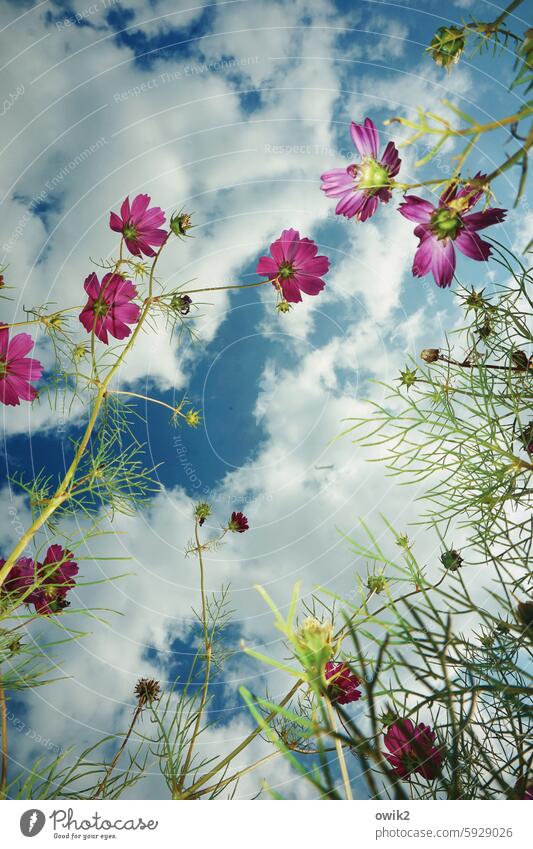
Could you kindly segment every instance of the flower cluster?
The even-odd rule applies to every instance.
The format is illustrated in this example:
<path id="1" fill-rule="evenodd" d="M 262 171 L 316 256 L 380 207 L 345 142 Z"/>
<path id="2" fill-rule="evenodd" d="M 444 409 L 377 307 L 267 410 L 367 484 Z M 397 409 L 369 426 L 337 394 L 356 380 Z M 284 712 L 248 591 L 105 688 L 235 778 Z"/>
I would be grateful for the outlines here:
<path id="1" fill-rule="evenodd" d="M 77 563 L 73 561 L 73 554 L 57 543 L 49 547 L 42 563 L 27 557 L 19 558 L 10 572 L 3 586 L 3 592 L 8 593 L 11 599 L 19 597 L 22 603 L 33 604 L 36 612 L 41 615 L 48 615 L 60 612 L 69 604 L 66 598 L 68 592 L 76 585 L 75 577 L 78 573 Z M 0 559 L 0 569 L 4 564 L 6 560 Z"/>
<path id="2" fill-rule="evenodd" d="M 491 252 L 490 245 L 477 235 L 478 231 L 503 221 L 506 213 L 504 209 L 492 208 L 473 213 L 469 212 L 481 199 L 487 177 L 478 172 L 472 180 L 460 188 L 457 181 L 451 183 L 442 194 L 437 206 L 415 195 L 406 195 L 399 209 L 402 215 L 417 224 L 414 233 L 419 239 L 419 245 L 414 257 L 412 270 L 415 277 L 422 277 L 431 272 L 438 287 L 451 286 L 456 264 L 456 249 L 469 258 L 479 261 L 487 260 Z M 339 215 L 365 222 L 376 213 L 380 202 L 387 203 L 391 198 L 401 163 L 395 144 L 389 141 L 380 159 L 378 129 L 369 117 L 362 124 L 352 123 L 350 129 L 352 140 L 360 156 L 360 162 L 343 168 L 337 168 L 322 175 L 322 189 L 328 197 L 339 198 L 335 211 Z M 452 53 L 457 56 L 458 49 L 455 44 Z"/>

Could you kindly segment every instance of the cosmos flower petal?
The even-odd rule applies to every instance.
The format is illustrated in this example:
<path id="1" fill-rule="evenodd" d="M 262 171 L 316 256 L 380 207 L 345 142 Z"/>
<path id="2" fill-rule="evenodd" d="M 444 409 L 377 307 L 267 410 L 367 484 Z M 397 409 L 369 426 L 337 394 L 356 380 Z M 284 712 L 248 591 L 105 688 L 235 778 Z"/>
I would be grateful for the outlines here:
<path id="1" fill-rule="evenodd" d="M 474 232 L 464 230 L 455 238 L 455 244 L 460 251 L 466 256 L 477 261 L 485 261 L 491 256 L 491 248 L 490 244 L 483 240 Z"/>
<path id="2" fill-rule="evenodd" d="M 429 223 L 431 217 L 434 212 L 434 208 L 431 203 L 417 196 L 409 195 L 404 197 L 403 201 L 398 208 L 401 214 L 408 219 L 420 223 Z"/>

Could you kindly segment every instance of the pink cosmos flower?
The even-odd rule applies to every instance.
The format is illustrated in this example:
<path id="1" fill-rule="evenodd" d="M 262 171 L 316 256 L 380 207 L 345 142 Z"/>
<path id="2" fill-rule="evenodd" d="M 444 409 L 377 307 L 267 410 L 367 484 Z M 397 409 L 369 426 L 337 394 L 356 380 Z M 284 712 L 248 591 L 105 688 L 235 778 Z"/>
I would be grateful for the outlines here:
<path id="1" fill-rule="evenodd" d="M 37 613 L 41 615 L 47 615 L 59 612 L 68 605 L 66 598 L 68 592 L 75 584 L 75 577 L 78 572 L 78 566 L 72 559 L 72 553 L 64 549 L 57 543 L 48 548 L 43 564 L 25 557 L 17 561 L 5 581 L 4 588 L 7 593 L 23 595 L 34 586 L 33 590 L 23 597 L 24 603 L 33 604 Z M 6 560 L 0 559 L 0 569 L 4 564 Z"/>
<path id="2" fill-rule="evenodd" d="M 465 255 L 473 260 L 486 261 L 491 253 L 491 246 L 477 235 L 477 231 L 503 221 L 507 211 L 498 207 L 470 214 L 470 210 L 474 207 L 484 193 L 472 184 L 467 184 L 458 190 L 457 184 L 453 184 L 443 192 L 437 207 L 419 197 L 411 195 L 405 197 L 399 209 L 403 216 L 418 223 L 413 233 L 420 239 L 413 263 L 412 272 L 415 277 L 423 277 L 431 271 L 438 286 L 444 288 L 451 285 L 456 265 L 455 247 Z M 487 176 L 477 173 L 474 179 L 482 182 Z"/>
<path id="3" fill-rule="evenodd" d="M 108 333 L 120 341 L 130 335 L 131 329 L 128 325 L 134 324 L 138 321 L 140 313 L 140 306 L 132 302 L 133 298 L 137 296 L 137 291 L 132 282 L 115 273 L 109 273 L 104 276 L 100 285 L 97 276 L 93 271 L 86 279 L 84 285 L 85 290 L 89 297 L 87 304 L 79 315 L 79 319 L 88 333 L 95 332 L 96 337 L 108 345 Z"/>
<path id="4" fill-rule="evenodd" d="M 417 773 L 429 780 L 436 778 L 440 773 L 443 760 L 443 753 L 433 745 L 436 738 L 435 732 L 422 723 L 415 727 L 411 719 L 398 719 L 389 728 L 384 737 L 385 746 L 391 754 L 385 753 L 384 755 L 393 768 L 394 773 L 401 778 L 408 778 L 412 773 Z"/>
<path id="5" fill-rule="evenodd" d="M 376 212 L 379 202 L 387 203 L 392 196 L 391 187 L 392 180 L 399 173 L 401 162 L 395 144 L 391 140 L 387 145 L 380 160 L 379 158 L 379 136 L 377 128 L 370 118 L 366 118 L 362 125 L 351 122 L 351 134 L 352 140 L 361 157 L 360 164 L 351 164 L 346 168 L 337 168 L 323 174 L 321 178 L 323 184 L 321 188 L 328 197 L 339 197 L 335 212 L 340 215 L 362 221 L 366 221 Z"/>
<path id="6" fill-rule="evenodd" d="M 327 661 L 325 668 L 325 675 L 326 679 L 329 683 L 328 688 L 332 702 L 340 704 L 347 704 L 358 700 L 361 696 L 361 692 L 358 688 L 360 684 L 360 680 L 352 673 L 346 664 Z"/>
<path id="7" fill-rule="evenodd" d="M 295 303 L 302 301 L 301 292 L 313 296 L 318 294 L 325 286 L 325 282 L 320 278 L 329 270 L 329 259 L 325 256 L 317 256 L 317 246 L 310 238 L 300 238 L 299 232 L 291 228 L 282 232 L 280 237 L 270 245 L 270 256 L 261 256 L 256 267 L 256 273 L 272 279 L 273 284 L 282 294 L 285 301 Z"/>
<path id="8" fill-rule="evenodd" d="M 10 340 L 8 327 L 0 326 L 0 401 L 6 405 L 16 406 L 20 404 L 20 400 L 32 401 L 37 395 L 37 390 L 31 385 L 30 381 L 39 379 L 43 371 L 43 365 L 37 360 L 26 356 L 34 346 L 33 338 L 25 333 L 19 333 Z"/>
<path id="9" fill-rule="evenodd" d="M 136 256 L 143 256 L 154 257 L 156 253 L 153 248 L 159 248 L 166 240 L 168 233 L 159 227 L 165 222 L 165 214 L 161 208 L 157 207 L 148 208 L 151 198 L 145 194 L 139 194 L 134 199 L 130 206 L 129 197 L 124 200 L 121 207 L 120 216 L 112 211 L 110 215 L 110 227 L 113 231 L 121 233 L 124 237 L 128 250 Z"/>

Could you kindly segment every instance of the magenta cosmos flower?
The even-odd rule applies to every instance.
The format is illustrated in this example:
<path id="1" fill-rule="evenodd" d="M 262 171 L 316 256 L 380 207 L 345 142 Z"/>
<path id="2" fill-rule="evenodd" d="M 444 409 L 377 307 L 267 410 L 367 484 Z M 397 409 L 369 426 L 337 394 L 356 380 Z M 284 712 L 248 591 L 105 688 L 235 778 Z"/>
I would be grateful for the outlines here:
<path id="1" fill-rule="evenodd" d="M 351 138 L 361 157 L 360 164 L 351 164 L 346 168 L 337 168 L 323 174 L 321 178 L 323 184 L 321 188 L 328 197 L 339 197 L 335 212 L 340 215 L 362 221 L 366 221 L 376 212 L 379 202 L 388 202 L 392 196 L 391 187 L 392 180 L 399 173 L 401 161 L 394 143 L 390 140 L 379 160 L 379 136 L 377 128 L 370 118 L 366 118 L 362 125 L 351 122 Z"/>
<path id="2" fill-rule="evenodd" d="M 131 325 L 137 323 L 140 313 L 140 307 L 131 301 L 138 293 L 132 282 L 115 273 L 109 273 L 104 276 L 100 285 L 97 276 L 93 271 L 86 279 L 84 285 L 85 290 L 89 297 L 88 302 L 78 317 L 88 333 L 95 332 L 96 337 L 107 345 L 109 334 L 120 341 L 131 334 Z"/>
<path id="3" fill-rule="evenodd" d="M 230 520 L 228 524 L 228 529 L 233 532 L 242 533 L 249 529 L 248 518 L 241 512 L 236 512 L 232 512 Z"/>
<path id="4" fill-rule="evenodd" d="M 399 209 L 403 216 L 419 224 L 413 232 L 420 240 L 413 262 L 412 271 L 414 276 L 423 277 L 431 271 L 438 286 L 443 288 L 451 285 L 456 265 L 455 247 L 459 249 L 464 255 L 474 260 L 483 261 L 487 260 L 491 253 L 491 246 L 477 235 L 478 231 L 503 221 L 507 211 L 498 207 L 470 214 L 470 210 L 474 207 L 484 193 L 470 183 L 458 190 L 457 183 L 444 190 L 437 207 L 419 197 L 411 195 L 405 197 Z M 474 179 L 481 182 L 487 177 L 478 173 Z"/>
<path id="5" fill-rule="evenodd" d="M 399 719 L 390 726 L 384 737 L 384 743 L 390 754 L 385 753 L 385 757 L 391 765 L 395 774 L 401 778 L 408 778 L 411 774 L 416 773 L 429 780 L 436 778 L 441 772 L 443 757 L 442 752 L 434 746 L 436 735 L 430 728 L 422 723 L 415 727 L 411 719 Z"/>
<path id="6" fill-rule="evenodd" d="M 270 245 L 270 256 L 261 256 L 256 267 L 256 274 L 267 276 L 282 295 L 285 301 L 295 303 L 302 301 L 301 292 L 311 296 L 316 295 L 324 288 L 325 282 L 320 278 L 329 270 L 329 259 L 325 256 L 317 256 L 317 246 L 310 238 L 300 238 L 299 232 L 291 228 L 282 232 L 280 237 Z"/>
<path id="7" fill-rule="evenodd" d="M 37 613 L 41 615 L 48 615 L 59 612 L 68 605 L 66 598 L 68 592 L 75 584 L 75 577 L 78 572 L 78 566 L 72 559 L 72 553 L 64 549 L 57 543 L 48 548 L 43 564 L 28 558 L 21 558 L 16 562 L 4 584 L 4 588 L 7 593 L 24 596 L 23 601 L 27 604 L 33 604 Z M 0 560 L 0 567 L 4 565 L 5 560 Z"/>
<path id="8" fill-rule="evenodd" d="M 30 335 L 23 333 L 18 334 L 10 340 L 8 327 L 0 326 L 0 401 L 6 405 L 16 406 L 20 404 L 20 400 L 32 401 L 37 395 L 37 390 L 31 385 L 30 381 L 39 379 L 43 371 L 43 365 L 37 360 L 26 356 L 34 347 L 34 342 Z"/>
<path id="9" fill-rule="evenodd" d="M 358 688 L 360 684 L 360 680 L 352 673 L 346 664 L 327 661 L 325 668 L 325 676 L 328 683 L 328 688 L 332 702 L 340 704 L 347 704 L 358 700 L 361 696 L 361 692 Z"/>
<path id="10" fill-rule="evenodd" d="M 148 208 L 151 198 L 144 193 L 136 196 L 130 206 L 129 197 L 124 200 L 121 207 L 120 216 L 112 211 L 110 215 L 110 227 L 113 231 L 121 233 L 124 237 L 128 250 L 136 256 L 144 256 L 153 257 L 156 253 L 153 248 L 159 248 L 166 240 L 168 233 L 159 227 L 165 222 L 165 214 L 161 208 L 157 207 Z"/>

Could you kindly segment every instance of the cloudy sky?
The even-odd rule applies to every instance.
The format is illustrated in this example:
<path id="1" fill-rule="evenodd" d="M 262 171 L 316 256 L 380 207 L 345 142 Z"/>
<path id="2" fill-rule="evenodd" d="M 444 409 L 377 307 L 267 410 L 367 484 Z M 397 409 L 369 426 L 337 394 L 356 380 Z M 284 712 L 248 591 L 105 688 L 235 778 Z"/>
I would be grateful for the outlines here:
<path id="1" fill-rule="evenodd" d="M 293 584 L 301 580 L 304 598 L 318 584 L 348 595 L 368 564 L 356 561 L 339 533 L 354 534 L 361 516 L 380 532 L 379 511 L 405 530 L 416 515 L 415 490 L 401 490 L 347 438 L 335 440 L 347 419 L 366 410 L 364 399 L 381 393 L 369 380 L 394 380 L 407 357 L 438 343 L 458 319 L 450 292 L 410 276 L 415 240 L 393 201 L 364 226 L 333 216 L 333 203 L 319 191 L 319 174 L 353 160 L 348 122 L 370 116 L 381 129 L 382 142 L 405 137 L 398 125 L 383 126 L 387 117 L 415 115 L 417 106 L 446 113 L 445 98 L 485 122 L 521 105 L 519 96 L 506 93 L 513 67 L 503 60 L 497 79 L 487 58 L 466 59 L 448 75 L 423 53 L 437 27 L 472 14 L 485 19 L 497 17 L 498 3 L 457 0 L 446 7 L 436 0 L 386 2 L 349 0 L 229 0 L 194 6 L 197 0 L 59 0 L 8 2 L 0 4 L 4 104 L 2 108 L 0 257 L 13 300 L 4 302 L 4 320 L 23 320 L 25 306 L 78 304 L 92 260 L 109 257 L 116 245 L 107 220 L 125 196 L 145 192 L 168 212 L 183 209 L 194 213 L 194 239 L 174 243 L 161 260 L 160 275 L 171 287 L 194 281 L 194 287 L 253 281 L 256 260 L 286 226 L 314 239 L 332 262 L 325 291 L 282 316 L 274 312 L 274 292 L 263 289 L 204 296 L 194 319 L 198 342 L 172 337 L 163 323 L 144 335 L 121 371 L 121 385 L 174 404 L 185 394 L 204 415 L 199 430 L 172 429 L 162 408 L 140 408 L 147 422 L 138 429 L 152 463 L 157 464 L 161 490 L 136 518 L 115 517 L 111 535 L 90 544 L 80 570 L 87 582 L 128 571 L 121 581 L 78 588 L 72 607 L 110 609 L 103 621 L 70 619 L 90 634 L 63 647 L 56 656 L 65 681 L 12 702 L 12 713 L 25 724 L 11 753 L 19 763 L 44 754 L 37 733 L 57 746 L 81 745 L 127 725 L 137 678 L 155 676 L 166 685 L 186 670 L 195 645 L 191 607 L 199 606 L 197 564 L 183 553 L 192 531 L 191 508 L 198 498 L 210 500 L 214 516 L 205 529 L 214 534 L 234 508 L 247 513 L 252 530 L 229 541 L 206 565 L 209 592 L 230 583 L 235 656 L 216 686 L 215 712 L 220 724 L 202 738 L 205 753 L 223 752 L 252 727 L 246 713 L 238 710 L 238 684 L 282 696 L 288 681 L 253 664 L 238 651 L 240 639 L 276 654 L 280 649 L 270 616 L 252 586 L 261 582 L 281 606 L 287 604 Z M 44 402 L 4 411 L 3 545 L 6 549 L 29 519 L 27 504 L 7 480 L 16 473 L 61 472 L 87 411 L 78 405 L 60 414 Z M 306 793 L 286 766 L 268 765 L 240 784 L 239 795 L 253 797 L 263 776 L 288 798 Z M 524 246 L 532 218 L 526 201 L 499 230 L 500 242 Z M 493 170 L 508 139 L 504 134 L 474 152 L 472 170 Z M 403 150 L 402 180 L 415 182 L 423 173 L 413 163 L 426 152 L 423 144 Z M 491 285 L 495 274 L 472 263 L 458 266 L 462 283 Z M 409 530 L 422 561 L 437 557 L 436 541 Z M 498 206 L 511 204 L 512 177 L 497 182 Z M 52 359 L 44 338 L 36 332 L 37 354 L 48 365 Z M 164 792 L 155 775 L 142 791 L 154 797 Z M 56 633 L 31 624 L 28 641 Z M 431 166 L 445 173 L 450 147 Z M 258 757 L 264 749 L 259 741 L 248 757 Z"/>

